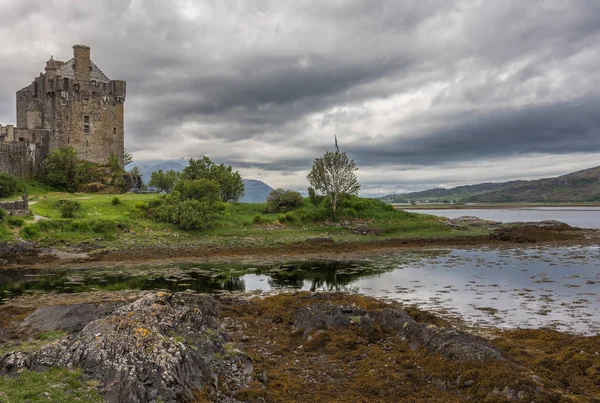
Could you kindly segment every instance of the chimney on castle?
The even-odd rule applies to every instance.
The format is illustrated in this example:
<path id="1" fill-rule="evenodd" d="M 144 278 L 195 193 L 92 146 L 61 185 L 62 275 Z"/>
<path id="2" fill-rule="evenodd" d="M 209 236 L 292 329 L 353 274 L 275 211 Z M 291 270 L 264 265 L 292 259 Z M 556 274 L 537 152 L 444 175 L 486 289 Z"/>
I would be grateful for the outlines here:
<path id="1" fill-rule="evenodd" d="M 73 52 L 75 64 L 75 76 L 77 80 L 82 81 L 90 81 L 91 62 L 90 55 L 90 47 L 85 45 L 78 44 L 73 46 Z"/>

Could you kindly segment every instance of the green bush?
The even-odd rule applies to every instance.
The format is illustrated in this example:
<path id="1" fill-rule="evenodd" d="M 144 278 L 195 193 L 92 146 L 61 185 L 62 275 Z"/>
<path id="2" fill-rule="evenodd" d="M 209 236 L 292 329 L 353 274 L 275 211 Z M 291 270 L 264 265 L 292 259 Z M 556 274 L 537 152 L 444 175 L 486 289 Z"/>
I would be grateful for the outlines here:
<path id="1" fill-rule="evenodd" d="M 73 221 L 69 220 L 42 220 L 37 223 L 38 228 L 42 232 L 64 232 L 73 231 Z"/>
<path id="2" fill-rule="evenodd" d="M 0 222 L 0 240 L 8 239 L 10 236 L 11 235 L 6 225 L 6 223 Z"/>
<path id="3" fill-rule="evenodd" d="M 76 212 L 80 210 L 81 206 L 79 202 L 78 201 L 70 200 L 60 200 L 58 203 L 58 207 L 60 211 L 63 218 L 72 218 L 74 217 Z"/>
<path id="4" fill-rule="evenodd" d="M 182 199 L 180 191 L 175 191 L 170 195 L 165 196 L 162 201 L 156 208 L 152 209 L 152 217 L 155 221 L 171 223 L 176 225 L 180 228 L 185 230 L 204 229 L 211 227 L 216 223 L 217 216 L 226 208 L 225 204 L 208 199 L 199 200 L 193 199 Z"/>
<path id="5" fill-rule="evenodd" d="M 267 217 L 263 216 L 259 214 L 256 214 L 253 218 L 253 223 L 267 225 L 272 223 L 272 220 Z"/>
<path id="6" fill-rule="evenodd" d="M 32 224 L 29 224 L 24 227 L 21 232 L 23 237 L 27 239 L 32 239 L 38 236 L 40 232 L 40 228 L 37 222 Z"/>
<path id="7" fill-rule="evenodd" d="M 212 203 L 214 203 L 220 200 L 219 189 L 219 184 L 215 181 L 203 178 L 192 180 L 181 180 L 176 183 L 174 188 L 174 192 L 179 192 L 181 200 L 186 200 L 190 199 L 197 200 L 206 200 Z"/>
<path id="8" fill-rule="evenodd" d="M 128 216 L 133 219 L 147 219 L 152 217 L 152 209 L 150 206 L 152 202 L 148 203 L 140 202 L 135 202 L 134 206 L 130 212 L 129 212 Z"/>
<path id="9" fill-rule="evenodd" d="M 267 207 L 266 206 L 267 212 L 275 213 L 280 212 L 287 212 L 292 210 L 302 205 L 303 203 L 303 198 L 300 193 L 295 191 L 289 190 L 285 190 L 280 188 L 272 191 L 269 195 L 266 201 Z"/>
<path id="10" fill-rule="evenodd" d="M 25 221 L 23 217 L 15 216 L 12 216 L 8 217 L 6 221 L 7 221 L 8 225 L 12 228 L 18 227 L 22 227 L 24 225 Z"/>
<path id="11" fill-rule="evenodd" d="M 0 173 L 0 198 L 7 197 L 11 196 L 21 189 L 21 184 L 19 180 L 13 176 L 6 173 Z"/>
<path id="12" fill-rule="evenodd" d="M 71 227 L 70 229 L 66 229 L 67 231 L 84 232 L 89 232 L 90 230 L 90 222 L 86 220 L 76 220 L 78 221 L 74 221 L 71 223 Z"/>
<path id="13" fill-rule="evenodd" d="M 99 220 L 95 220 L 91 221 L 91 228 L 94 232 L 101 233 L 106 233 L 113 232 L 117 230 L 117 224 L 114 220 L 106 219 L 97 219 Z"/>
<path id="14" fill-rule="evenodd" d="M 4 222 L 8 216 L 8 214 L 5 209 L 0 209 L 0 222 Z"/>
<path id="15" fill-rule="evenodd" d="M 121 202 L 119 198 L 120 197 L 115 196 L 111 201 L 111 204 L 114 205 L 119 205 Z"/>
<path id="16" fill-rule="evenodd" d="M 200 229 L 204 229 L 212 227 L 216 221 L 217 212 L 211 204 L 205 201 L 193 200 L 185 200 L 179 205 L 178 213 L 176 220 L 177 225 L 182 229 L 187 230 Z"/>

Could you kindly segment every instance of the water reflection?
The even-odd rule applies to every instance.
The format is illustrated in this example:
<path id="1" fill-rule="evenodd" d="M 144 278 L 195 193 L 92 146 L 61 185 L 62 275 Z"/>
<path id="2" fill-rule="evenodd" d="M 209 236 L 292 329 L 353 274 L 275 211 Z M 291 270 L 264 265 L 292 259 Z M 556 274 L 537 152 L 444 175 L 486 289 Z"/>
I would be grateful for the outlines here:
<path id="1" fill-rule="evenodd" d="M 127 289 L 183 291 L 188 289 L 209 293 L 227 291 L 292 289 L 310 291 L 344 291 L 397 300 L 446 315 L 459 316 L 477 325 L 500 327 L 550 327 L 565 331 L 595 334 L 600 331 L 600 247 L 574 248 L 481 249 L 415 251 L 373 256 L 360 262 L 326 261 L 307 261 L 276 265 L 250 266 L 241 264 L 210 265 L 191 263 L 159 267 L 114 268 L 101 270 L 40 272 L 28 271 L 0 271 L 0 300 L 30 293 L 66 293 L 101 290 L 123 290 Z"/>

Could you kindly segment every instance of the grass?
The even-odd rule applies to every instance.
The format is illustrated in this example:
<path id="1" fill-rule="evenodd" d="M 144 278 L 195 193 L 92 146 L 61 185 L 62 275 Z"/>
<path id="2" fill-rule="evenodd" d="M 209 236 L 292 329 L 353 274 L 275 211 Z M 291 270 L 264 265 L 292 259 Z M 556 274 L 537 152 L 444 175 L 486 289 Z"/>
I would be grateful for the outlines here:
<path id="1" fill-rule="evenodd" d="M 0 357 L 4 354 L 12 351 L 27 352 L 33 352 L 38 350 L 45 345 L 46 345 L 53 341 L 61 339 L 66 336 L 66 333 L 62 331 L 51 331 L 47 332 L 44 332 L 38 335 L 37 339 L 31 340 L 26 341 L 17 345 L 10 345 L 0 346 Z M 1 398 L 0 402 L 2 402 Z"/>
<path id="2" fill-rule="evenodd" d="M 24 238 L 53 247 L 64 247 L 83 242 L 92 243 L 106 249 L 118 250 L 148 246 L 203 246 L 212 245 L 228 247 L 272 247 L 303 241 L 307 239 L 328 237 L 337 242 L 367 242 L 398 238 L 402 239 L 417 238 L 421 239 L 448 238 L 456 236 L 478 236 L 487 234 L 485 230 L 462 231 L 458 233 L 440 222 L 439 217 L 396 210 L 391 206 L 376 200 L 353 197 L 343 203 L 339 211 L 339 220 L 330 220 L 325 206 L 315 207 L 307 197 L 299 208 L 287 213 L 265 213 L 265 203 L 228 203 L 225 212 L 220 214 L 214 227 L 204 231 L 184 231 L 171 224 L 155 222 L 149 219 L 133 219 L 129 216 L 137 204 L 145 204 L 161 196 L 154 194 L 120 194 L 116 203 L 114 194 L 94 194 L 49 192 L 32 197 L 30 208 L 35 214 L 49 219 L 35 223 L 27 222 L 21 227 L 15 227 L 11 231 L 0 224 L 0 239 L 11 239 L 13 232 Z M 64 200 L 77 201 L 80 205 L 73 218 L 63 219 L 58 205 Z M 365 227 L 367 231 L 356 231 L 356 227 Z"/>
<path id="3" fill-rule="evenodd" d="M 86 382 L 82 377 L 82 371 L 56 368 L 52 368 L 45 372 L 25 371 L 18 376 L 14 377 L 10 376 L 0 376 L 0 402 L 15 403 L 28 402 L 32 403 L 43 402 L 63 403 L 80 402 L 102 402 L 104 401 L 97 392 L 95 388 L 97 382 L 93 381 Z"/>

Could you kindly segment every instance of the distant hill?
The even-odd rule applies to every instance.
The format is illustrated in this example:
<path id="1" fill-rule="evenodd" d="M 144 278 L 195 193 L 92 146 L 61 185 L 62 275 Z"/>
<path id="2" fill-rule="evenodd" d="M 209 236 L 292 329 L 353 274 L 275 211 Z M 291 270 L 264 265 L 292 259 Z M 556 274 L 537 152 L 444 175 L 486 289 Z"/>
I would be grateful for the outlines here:
<path id="1" fill-rule="evenodd" d="M 438 188 L 415 192 L 393 195 L 389 195 L 379 198 L 383 201 L 391 203 L 400 203 L 409 202 L 413 200 L 434 202 L 459 201 L 466 198 L 496 190 L 519 182 L 521 181 L 511 181 L 513 182 L 497 183 L 485 183 L 473 185 L 466 185 L 448 189 Z"/>
<path id="2" fill-rule="evenodd" d="M 501 183 L 487 183 L 457 187 L 449 189 L 432 189 L 419 192 L 385 196 L 379 199 L 389 202 L 408 202 L 412 200 L 435 202 L 453 201 L 467 203 L 494 203 L 517 202 L 600 202 L 600 167 L 596 167 L 561 176 L 529 181 L 513 181 Z"/>
<path id="3" fill-rule="evenodd" d="M 464 202 L 496 203 L 505 202 L 600 202 L 600 167 L 596 167 L 557 177 L 530 181 L 525 181 L 515 184 L 493 191 L 469 197 L 462 200 Z"/>
<path id="4" fill-rule="evenodd" d="M 155 161 L 142 161 L 133 163 L 133 164 L 127 168 L 130 170 L 135 166 L 139 168 L 143 181 L 147 184 L 151 177 L 152 172 L 160 170 L 166 171 L 171 170 L 181 172 L 188 164 L 188 160 L 157 160 Z M 260 203 L 265 202 L 269 194 L 273 189 L 262 181 L 253 179 L 243 179 L 245 187 L 245 194 L 240 200 L 240 202 L 249 203 Z"/>

